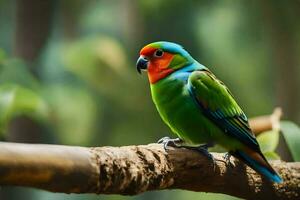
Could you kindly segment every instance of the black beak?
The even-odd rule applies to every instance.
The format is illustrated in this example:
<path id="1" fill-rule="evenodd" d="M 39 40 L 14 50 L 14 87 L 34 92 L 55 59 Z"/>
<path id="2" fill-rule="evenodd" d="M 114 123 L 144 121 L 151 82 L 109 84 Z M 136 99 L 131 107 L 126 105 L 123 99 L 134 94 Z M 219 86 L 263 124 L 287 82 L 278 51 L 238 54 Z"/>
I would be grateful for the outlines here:
<path id="1" fill-rule="evenodd" d="M 136 68 L 139 74 L 140 73 L 141 75 L 141 70 L 146 70 L 148 66 L 148 61 L 145 57 L 141 56 L 140 56 L 137 61 L 136 66 Z"/>

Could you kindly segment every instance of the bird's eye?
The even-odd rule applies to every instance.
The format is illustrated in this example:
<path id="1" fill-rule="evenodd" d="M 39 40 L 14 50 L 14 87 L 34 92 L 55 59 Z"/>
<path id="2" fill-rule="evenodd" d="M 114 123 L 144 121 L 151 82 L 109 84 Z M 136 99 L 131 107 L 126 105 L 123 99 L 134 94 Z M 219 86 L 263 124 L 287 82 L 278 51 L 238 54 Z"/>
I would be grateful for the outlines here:
<path id="1" fill-rule="evenodd" d="M 158 57 L 162 57 L 164 52 L 160 49 L 159 49 L 155 51 L 154 56 Z"/>

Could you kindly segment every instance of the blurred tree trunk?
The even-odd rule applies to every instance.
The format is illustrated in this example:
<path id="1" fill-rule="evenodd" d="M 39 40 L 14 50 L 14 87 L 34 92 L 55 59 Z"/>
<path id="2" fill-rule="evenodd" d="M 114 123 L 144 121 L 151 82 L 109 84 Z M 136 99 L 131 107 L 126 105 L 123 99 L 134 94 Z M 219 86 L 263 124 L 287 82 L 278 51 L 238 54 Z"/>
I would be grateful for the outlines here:
<path id="1" fill-rule="evenodd" d="M 300 16 L 299 2 L 293 1 L 286 2 L 284 1 L 274 1 L 266 0 L 264 1 L 260 1 L 265 25 L 267 29 L 267 33 L 270 38 L 270 43 L 272 51 L 272 57 L 273 65 L 272 69 L 274 74 L 274 81 L 276 93 L 276 104 L 283 108 L 284 117 L 292 121 L 299 122 L 300 99 L 299 64 L 299 52 L 297 52 L 297 36 L 299 33 L 299 24 L 298 20 Z M 285 141 L 281 138 L 278 150 L 284 160 L 293 160 L 287 149 Z"/>
<path id="2" fill-rule="evenodd" d="M 51 0 L 16 0 L 16 23 L 13 48 L 13 53 L 16 57 L 21 58 L 27 62 L 27 66 L 34 76 L 38 79 L 37 61 L 46 43 L 49 36 L 51 25 L 51 21 L 53 14 L 55 1 Z M 8 128 L 7 140 L 17 142 L 28 142 L 33 143 L 42 141 L 42 136 L 40 135 L 42 127 L 38 123 L 27 117 L 23 116 L 24 117 L 18 117 L 11 121 Z M 30 190 L 24 190 L 16 188 L 6 188 L 5 190 L 1 190 L 0 197 L 1 200 L 26 199 L 32 199 L 32 194 Z"/>
<path id="3" fill-rule="evenodd" d="M 21 0 L 17 1 L 16 23 L 16 27 L 14 43 L 14 52 L 15 56 L 19 57 L 27 61 L 31 64 L 38 58 L 41 52 L 47 41 L 50 31 L 52 15 L 53 15 L 54 1 L 52 0 L 42 0 L 44 1 L 36 0 L 27 0 L 25 1 Z M 33 66 L 31 69 L 34 75 L 36 74 L 36 70 Z"/>
<path id="4" fill-rule="evenodd" d="M 131 54 L 134 59 L 135 59 L 137 55 L 136 55 L 139 49 L 144 43 L 143 39 L 145 34 L 144 30 L 145 30 L 144 24 L 143 21 L 143 14 L 142 16 L 140 1 L 136 0 L 124 0 L 119 3 L 119 8 L 122 18 L 121 17 L 122 23 L 122 27 L 124 38 L 124 42 L 132 51 L 129 52 L 131 57 Z"/>
<path id="5" fill-rule="evenodd" d="M 196 57 L 202 53 L 199 50 L 199 45 L 194 45 L 197 41 L 196 28 L 195 26 L 191 26 L 191 24 L 197 24 L 195 20 L 197 20 L 194 13 L 199 12 L 198 7 L 199 5 L 200 7 L 205 3 L 198 1 L 186 1 L 174 0 L 172 2 L 172 6 L 170 6 L 170 2 L 166 1 L 161 1 L 155 8 L 146 9 L 147 13 L 143 13 L 143 17 L 148 20 L 144 21 L 148 23 L 144 25 L 145 29 L 144 31 L 145 33 L 144 39 L 146 39 L 145 43 L 164 40 L 178 43 L 189 49 L 190 53 Z"/>
<path id="6" fill-rule="evenodd" d="M 78 37 L 79 33 L 78 29 L 79 17 L 81 16 L 82 10 L 84 10 L 87 5 L 89 5 L 89 4 L 81 0 L 74 1 L 72 0 L 65 0 L 59 2 L 59 15 L 61 16 L 62 26 L 65 41 L 66 40 L 72 40 Z"/>
<path id="7" fill-rule="evenodd" d="M 271 47 L 273 51 L 274 66 L 276 95 L 277 104 L 282 107 L 286 118 L 293 121 L 299 122 L 300 99 L 299 64 L 299 56 L 297 44 L 300 25 L 298 20 L 300 16 L 299 2 L 293 1 L 289 2 L 279 1 L 274 2 L 269 0 L 263 2 L 263 9 L 266 25 L 268 29 L 271 41 Z"/>
<path id="8" fill-rule="evenodd" d="M 13 50 L 15 56 L 23 59 L 28 62 L 28 66 L 33 75 L 38 79 L 37 67 L 35 64 L 45 45 L 49 36 L 51 24 L 51 21 L 54 9 L 54 1 L 50 0 L 42 0 L 44 1 L 36 0 L 17 0 L 16 3 L 16 28 L 14 42 L 14 46 Z M 19 117 L 10 122 L 9 129 L 8 140 L 18 142 L 37 142 L 41 140 L 41 136 L 39 135 L 41 127 L 35 122 L 33 120 L 26 117 Z"/>

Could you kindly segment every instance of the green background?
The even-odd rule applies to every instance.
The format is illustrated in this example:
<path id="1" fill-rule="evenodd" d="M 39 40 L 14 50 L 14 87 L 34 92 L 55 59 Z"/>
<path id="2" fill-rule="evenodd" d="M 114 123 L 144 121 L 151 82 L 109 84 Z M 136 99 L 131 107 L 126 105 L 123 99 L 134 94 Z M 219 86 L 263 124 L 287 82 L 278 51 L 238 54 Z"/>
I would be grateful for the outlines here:
<path id="1" fill-rule="evenodd" d="M 284 113 L 284 118 L 299 123 L 300 117 L 299 77 L 300 73 L 300 3 L 296 1 L 244 1 L 230 0 L 226 1 L 158 0 L 78 0 L 44 1 L 49 3 L 42 12 L 22 14 L 22 9 L 38 6 L 38 1 L 30 0 L 23 4 L 16 0 L 0 0 L 0 128 L 1 136 L 5 141 L 50 143 L 86 146 L 145 144 L 153 142 L 166 135 L 170 135 L 170 131 L 161 120 L 151 100 L 147 77 L 138 75 L 135 68 L 135 63 L 140 49 L 147 43 L 160 40 L 173 41 L 182 45 L 201 63 L 208 67 L 228 86 L 248 117 L 272 113 L 274 106 L 282 106 Z M 144 199 L 236 199 L 225 195 L 207 194 L 175 190 L 169 191 L 149 192 L 132 197 L 100 195 L 76 195 L 56 194 L 33 189 L 4 187 L 0 191 L 1 199 L 92 199 Z M 291 160 L 290 154 L 281 143 L 277 151 L 283 160 Z M 46 39 L 36 46 L 41 35 Z M 36 21 L 40 22 L 44 26 L 34 26 Z M 49 12 L 50 20 L 42 17 Z"/>

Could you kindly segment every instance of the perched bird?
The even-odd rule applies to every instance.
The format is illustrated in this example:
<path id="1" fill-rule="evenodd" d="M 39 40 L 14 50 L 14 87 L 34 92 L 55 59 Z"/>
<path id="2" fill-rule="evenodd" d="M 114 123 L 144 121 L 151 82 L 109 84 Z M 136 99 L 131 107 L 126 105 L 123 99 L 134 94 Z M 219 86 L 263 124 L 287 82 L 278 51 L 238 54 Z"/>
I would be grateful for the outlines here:
<path id="1" fill-rule="evenodd" d="M 207 153 L 207 148 L 217 143 L 227 149 L 229 154 L 241 160 L 252 168 L 272 181 L 278 183 L 283 182 L 281 178 L 270 165 L 262 153 L 256 139 L 249 126 L 247 117 L 236 102 L 233 96 L 226 86 L 206 67 L 199 63 L 181 46 L 175 43 L 167 42 L 154 42 L 143 47 L 140 52 L 140 56 L 137 61 L 136 66 L 139 73 L 143 70 L 147 70 L 151 89 L 152 98 L 157 109 L 163 120 L 178 137 L 177 139 L 164 138 L 160 141 L 166 145 L 194 144 L 202 144 L 199 149 L 204 149 Z"/>

